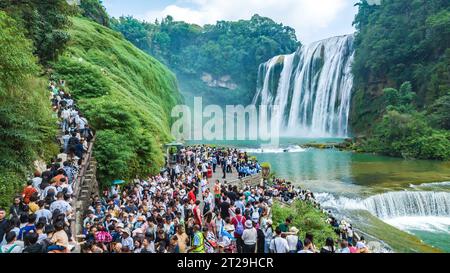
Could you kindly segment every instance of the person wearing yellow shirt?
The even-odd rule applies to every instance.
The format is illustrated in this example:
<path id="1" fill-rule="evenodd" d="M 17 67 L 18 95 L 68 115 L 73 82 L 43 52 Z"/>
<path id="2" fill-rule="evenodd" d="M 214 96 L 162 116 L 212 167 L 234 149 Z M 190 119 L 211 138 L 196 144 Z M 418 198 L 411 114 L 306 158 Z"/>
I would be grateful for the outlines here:
<path id="1" fill-rule="evenodd" d="M 33 194 L 30 198 L 30 203 L 28 204 L 29 210 L 29 214 L 35 214 L 39 209 L 39 207 L 37 203 L 38 199 L 37 193 L 35 194 Z"/>

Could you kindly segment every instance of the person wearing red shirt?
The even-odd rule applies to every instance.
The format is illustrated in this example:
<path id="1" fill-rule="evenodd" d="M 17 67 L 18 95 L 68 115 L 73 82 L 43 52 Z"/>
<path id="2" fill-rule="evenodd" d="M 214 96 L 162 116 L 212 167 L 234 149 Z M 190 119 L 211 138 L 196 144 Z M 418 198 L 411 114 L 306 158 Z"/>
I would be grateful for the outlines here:
<path id="1" fill-rule="evenodd" d="M 234 225 L 235 229 L 234 236 L 236 239 L 236 241 L 238 253 L 243 253 L 244 242 L 243 241 L 241 237 L 245 228 L 245 224 L 246 220 L 245 216 L 243 216 L 242 217 L 240 208 L 236 208 L 235 212 L 236 216 L 232 218 L 231 223 Z"/>
<path id="2" fill-rule="evenodd" d="M 37 190 L 32 186 L 33 182 L 34 181 L 30 180 L 27 182 L 27 186 L 23 189 L 22 196 L 25 204 L 29 204 L 30 200 L 30 198 L 33 194 L 37 192 Z"/>
<path id="3" fill-rule="evenodd" d="M 193 208 L 194 220 L 196 225 L 202 226 L 202 217 L 200 207 L 201 202 L 198 199 L 195 203 L 195 206 Z"/>
<path id="4" fill-rule="evenodd" d="M 195 187 L 194 187 L 189 191 L 188 196 L 188 201 L 191 202 L 195 203 L 197 201 L 196 198 L 195 191 Z"/>

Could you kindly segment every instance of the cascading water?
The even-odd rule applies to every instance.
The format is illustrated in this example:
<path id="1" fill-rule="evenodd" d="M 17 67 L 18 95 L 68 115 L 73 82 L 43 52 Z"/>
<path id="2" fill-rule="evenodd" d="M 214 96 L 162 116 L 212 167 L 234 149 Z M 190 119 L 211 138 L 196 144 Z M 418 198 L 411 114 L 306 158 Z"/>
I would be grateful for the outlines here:
<path id="1" fill-rule="evenodd" d="M 363 200 L 352 199 L 343 197 L 336 199 L 331 194 L 319 194 L 318 197 L 319 202 L 326 208 L 351 209 L 358 209 L 367 210 L 374 215 L 380 218 L 385 219 L 409 216 L 427 216 L 450 217 L 450 192 L 411 191 L 404 191 L 400 192 L 392 192 L 376 195 Z"/>
<path id="2" fill-rule="evenodd" d="M 258 89 L 252 103 L 256 105 L 268 105 L 270 110 L 275 105 L 279 107 L 280 115 L 273 116 L 282 131 L 287 135 L 325 137 L 335 136 L 344 137 L 348 135 L 348 123 L 351 93 L 353 82 L 353 77 L 351 73 L 351 66 L 354 54 L 353 41 L 354 35 L 344 35 L 316 42 L 308 46 L 301 47 L 296 53 L 275 57 L 260 66 L 258 78 Z"/>

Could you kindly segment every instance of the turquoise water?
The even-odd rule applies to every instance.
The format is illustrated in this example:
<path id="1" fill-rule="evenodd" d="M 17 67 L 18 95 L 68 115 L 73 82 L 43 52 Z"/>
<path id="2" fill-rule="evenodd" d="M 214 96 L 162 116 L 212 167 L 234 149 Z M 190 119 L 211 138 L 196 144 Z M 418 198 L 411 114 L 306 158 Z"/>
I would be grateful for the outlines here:
<path id="1" fill-rule="evenodd" d="M 448 232 L 441 232 L 412 229 L 408 230 L 410 232 L 416 236 L 420 238 L 426 243 L 430 245 L 441 249 L 448 253 L 450 253 L 450 226 Z"/>

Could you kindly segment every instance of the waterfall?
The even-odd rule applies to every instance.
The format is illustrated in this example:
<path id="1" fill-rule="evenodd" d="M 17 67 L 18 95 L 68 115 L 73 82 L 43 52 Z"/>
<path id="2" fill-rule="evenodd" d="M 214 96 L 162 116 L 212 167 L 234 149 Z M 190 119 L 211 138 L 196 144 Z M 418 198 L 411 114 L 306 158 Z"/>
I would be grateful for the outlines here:
<path id="1" fill-rule="evenodd" d="M 326 208 L 343 209 L 360 209 L 367 210 L 372 214 L 382 219 L 387 219 L 399 217 L 414 216 L 427 216 L 450 217 L 450 192 L 414 191 L 403 191 L 401 192 L 391 192 L 372 196 L 363 200 L 359 200 L 342 197 L 336 199 L 331 195 L 326 193 L 318 194 L 317 198 L 321 205 Z"/>
<path id="2" fill-rule="evenodd" d="M 364 203 L 365 207 L 373 214 L 381 218 L 391 218 L 405 216 L 439 216 L 450 217 L 450 193 L 444 192 L 418 192 L 406 191 L 404 192 L 392 192 L 373 196 L 365 200 Z"/>
<path id="3" fill-rule="evenodd" d="M 303 46 L 295 53 L 288 55 L 277 56 L 260 66 L 256 94 L 253 100 L 253 104 L 258 105 L 278 106 L 282 115 L 274 116 L 282 132 L 288 135 L 325 137 L 334 136 L 344 137 L 348 135 L 348 123 L 351 93 L 353 82 L 353 77 L 351 73 L 351 68 L 354 52 L 353 45 L 354 35 L 345 35 L 331 38 L 316 42 L 308 46 Z"/>

